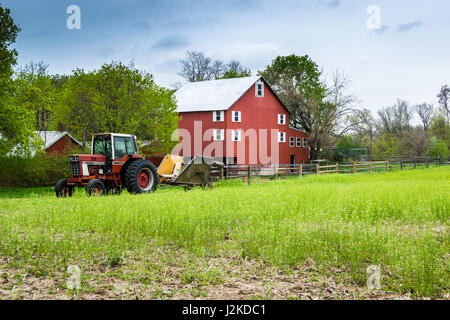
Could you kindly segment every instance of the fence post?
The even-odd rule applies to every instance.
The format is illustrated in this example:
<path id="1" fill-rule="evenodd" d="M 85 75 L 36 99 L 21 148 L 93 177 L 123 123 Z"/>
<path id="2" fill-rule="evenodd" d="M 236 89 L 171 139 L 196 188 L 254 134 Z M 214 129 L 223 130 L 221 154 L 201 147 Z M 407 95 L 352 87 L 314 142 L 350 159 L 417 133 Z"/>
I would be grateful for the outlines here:
<path id="1" fill-rule="evenodd" d="M 389 170 L 389 160 L 386 160 L 386 172 L 390 171 Z"/>
<path id="2" fill-rule="evenodd" d="M 251 165 L 249 165 L 248 168 L 248 183 L 250 186 L 251 182 Z"/>
<path id="3" fill-rule="evenodd" d="M 224 178 L 224 169 L 222 166 L 220 169 L 220 179 L 223 180 Z"/>
<path id="4" fill-rule="evenodd" d="M 302 178 L 303 174 L 303 164 L 304 163 L 300 164 L 300 168 L 299 175 L 300 173 L 300 178 Z"/>
<path id="5" fill-rule="evenodd" d="M 441 163 L 440 159 L 440 155 L 438 155 L 438 165 L 439 167 Z"/>
<path id="6" fill-rule="evenodd" d="M 373 171 L 373 161 L 370 161 L 370 172 L 372 175 Z"/>
<path id="7" fill-rule="evenodd" d="M 275 173 L 274 171 L 275 175 L 275 180 L 279 179 L 278 178 L 278 166 L 276 165 L 274 165 L 274 167 Z"/>
<path id="8" fill-rule="evenodd" d="M 355 161 L 353 164 L 353 174 L 356 175 L 357 173 L 357 162 L 359 161 Z"/>
<path id="9" fill-rule="evenodd" d="M 336 163 L 336 174 L 339 174 L 338 165 L 340 164 Z"/>
<path id="10" fill-rule="evenodd" d="M 319 164 L 316 164 L 316 175 L 320 174 L 319 169 Z"/>
<path id="11" fill-rule="evenodd" d="M 403 170 L 403 160 L 400 160 L 400 169 Z"/>

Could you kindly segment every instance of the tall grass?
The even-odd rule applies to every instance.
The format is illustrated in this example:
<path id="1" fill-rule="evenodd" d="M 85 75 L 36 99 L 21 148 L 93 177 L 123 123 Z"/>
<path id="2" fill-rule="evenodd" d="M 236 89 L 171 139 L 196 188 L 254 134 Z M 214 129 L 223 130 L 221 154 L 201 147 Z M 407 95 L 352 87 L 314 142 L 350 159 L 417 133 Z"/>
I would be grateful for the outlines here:
<path id="1" fill-rule="evenodd" d="M 8 259 L 12 266 L 43 274 L 62 269 L 73 263 L 86 265 L 102 263 L 106 257 L 124 252 L 138 259 L 160 244 L 182 247 L 199 254 L 205 253 L 220 254 L 222 248 L 240 250 L 242 256 L 264 259 L 268 263 L 280 266 L 301 264 L 309 258 L 324 269 L 337 267 L 346 271 L 363 286 L 367 278 L 366 269 L 368 265 L 380 265 L 382 269 L 382 288 L 400 292 L 411 292 L 418 296 L 440 296 L 449 290 L 449 247 L 450 168 L 433 168 L 383 174 L 351 176 L 314 176 L 249 185 L 236 181 L 221 183 L 212 190 L 195 189 L 186 193 L 180 188 L 159 189 L 155 194 L 134 196 L 126 194 L 101 198 L 88 198 L 81 189 L 71 199 L 58 199 L 43 193 L 42 197 L 0 200 L 0 254 Z"/>

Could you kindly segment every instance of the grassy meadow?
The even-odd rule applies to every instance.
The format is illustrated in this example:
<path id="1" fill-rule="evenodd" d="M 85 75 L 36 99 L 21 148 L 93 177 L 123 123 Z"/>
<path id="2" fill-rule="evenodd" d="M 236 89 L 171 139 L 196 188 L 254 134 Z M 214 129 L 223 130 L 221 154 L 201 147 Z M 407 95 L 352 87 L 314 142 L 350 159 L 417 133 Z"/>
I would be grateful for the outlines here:
<path id="1" fill-rule="evenodd" d="M 0 276 L 3 269 L 14 270 L 18 274 L 26 273 L 45 279 L 65 272 L 69 265 L 79 265 L 82 270 L 91 270 L 103 264 L 118 274 L 124 265 L 132 264 L 135 271 L 134 275 L 149 282 L 161 281 L 155 275 L 163 272 L 149 266 L 148 257 L 155 257 L 160 247 L 186 251 L 199 259 L 224 256 L 231 252 L 237 252 L 242 259 L 263 261 L 266 266 L 279 268 L 287 273 L 295 267 L 312 260 L 324 275 L 340 269 L 357 286 L 366 287 L 368 265 L 379 265 L 381 269 L 381 290 L 403 294 L 408 292 L 414 297 L 448 298 L 450 283 L 450 253 L 449 230 L 450 196 L 450 166 L 355 176 L 331 175 L 299 177 L 274 181 L 255 181 L 251 186 L 236 180 L 221 182 L 211 190 L 194 189 L 188 192 L 176 187 L 161 188 L 154 194 L 132 196 L 125 192 L 119 196 L 88 198 L 82 189 L 77 190 L 72 198 L 57 199 L 50 188 L 34 189 L 0 189 Z M 196 272 L 185 262 L 181 268 L 181 277 L 187 281 L 193 281 L 201 288 L 202 282 L 219 283 L 224 271 L 219 266 L 204 272 Z M 89 277 L 89 272 L 83 271 L 84 276 Z"/>

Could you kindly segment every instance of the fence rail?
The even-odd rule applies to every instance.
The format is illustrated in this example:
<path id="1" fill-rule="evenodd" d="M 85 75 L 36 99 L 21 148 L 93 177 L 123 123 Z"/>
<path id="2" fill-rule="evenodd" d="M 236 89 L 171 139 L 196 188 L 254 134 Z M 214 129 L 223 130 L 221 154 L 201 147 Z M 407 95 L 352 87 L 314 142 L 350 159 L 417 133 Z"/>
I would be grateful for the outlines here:
<path id="1" fill-rule="evenodd" d="M 288 165 L 228 165 L 222 168 L 213 168 L 211 173 L 213 180 L 230 179 L 242 179 L 250 184 L 252 179 L 256 177 L 263 178 L 274 178 L 292 176 L 302 177 L 309 174 L 319 175 L 332 173 L 337 174 L 351 175 L 360 174 L 369 174 L 387 172 L 394 170 L 407 170 L 419 168 L 426 168 L 433 166 L 450 165 L 449 159 L 431 158 L 411 158 L 407 159 L 392 159 L 372 161 L 339 163 L 322 165 L 313 163 L 308 163 Z"/>

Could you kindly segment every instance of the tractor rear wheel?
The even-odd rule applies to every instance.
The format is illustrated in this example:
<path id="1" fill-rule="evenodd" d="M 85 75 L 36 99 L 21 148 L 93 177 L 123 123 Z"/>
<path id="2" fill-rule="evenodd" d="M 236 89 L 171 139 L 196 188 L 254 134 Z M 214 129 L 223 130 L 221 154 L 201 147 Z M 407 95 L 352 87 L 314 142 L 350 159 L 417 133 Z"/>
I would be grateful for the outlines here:
<path id="1" fill-rule="evenodd" d="M 73 187 L 68 186 L 67 179 L 61 179 L 56 183 L 55 188 L 55 192 L 57 197 L 71 197 L 73 193 Z"/>
<path id="2" fill-rule="evenodd" d="M 126 174 L 126 184 L 128 192 L 132 194 L 148 193 L 156 190 L 158 185 L 158 177 L 157 170 L 153 164 L 149 160 L 140 159 L 131 163 L 127 169 Z"/>
<path id="3" fill-rule="evenodd" d="M 97 179 L 92 179 L 94 180 L 90 180 L 86 186 L 86 192 L 88 195 L 89 196 L 102 196 L 106 194 L 106 189 L 104 184 L 101 180 Z"/>

